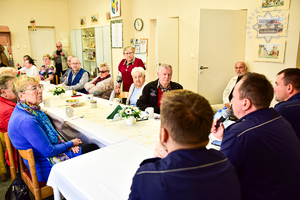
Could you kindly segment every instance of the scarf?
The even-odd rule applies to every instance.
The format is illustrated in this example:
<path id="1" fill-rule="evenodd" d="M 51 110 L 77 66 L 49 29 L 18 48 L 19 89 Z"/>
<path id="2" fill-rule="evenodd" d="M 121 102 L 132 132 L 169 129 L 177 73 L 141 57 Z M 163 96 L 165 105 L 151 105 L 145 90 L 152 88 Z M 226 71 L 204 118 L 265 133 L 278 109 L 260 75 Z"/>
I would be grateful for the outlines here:
<path id="1" fill-rule="evenodd" d="M 40 110 L 40 106 L 35 105 L 25 101 L 18 101 L 17 103 L 17 107 L 25 111 L 34 116 L 41 125 L 47 136 L 49 140 L 52 145 L 63 143 L 65 142 L 61 136 L 60 136 L 52 125 L 49 119 L 46 114 L 42 111 Z M 47 158 L 48 162 L 52 166 L 57 163 L 70 159 L 65 153 L 64 153 L 59 154 L 59 155 Z"/>
<path id="2" fill-rule="evenodd" d="M 92 83 L 95 85 L 99 82 L 100 82 L 106 79 L 111 77 L 111 76 L 109 73 L 106 77 L 102 78 L 100 76 Z"/>

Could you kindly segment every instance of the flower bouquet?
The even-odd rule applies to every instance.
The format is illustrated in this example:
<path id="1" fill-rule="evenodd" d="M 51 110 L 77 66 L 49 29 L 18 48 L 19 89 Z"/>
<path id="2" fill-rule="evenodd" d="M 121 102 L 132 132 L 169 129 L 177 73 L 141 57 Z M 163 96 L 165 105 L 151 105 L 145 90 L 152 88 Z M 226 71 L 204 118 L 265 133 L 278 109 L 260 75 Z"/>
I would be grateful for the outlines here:
<path id="1" fill-rule="evenodd" d="M 63 93 L 65 93 L 65 89 L 62 87 L 56 87 L 51 90 L 51 91 L 54 96 L 56 95 L 58 100 L 62 99 Z"/>
<path id="2" fill-rule="evenodd" d="M 140 118 L 140 114 L 141 112 L 139 108 L 138 107 L 128 106 L 126 107 L 123 108 L 123 109 L 119 111 L 119 114 L 123 117 L 125 117 L 125 121 L 127 125 L 132 125 L 136 122 L 136 118 Z"/>

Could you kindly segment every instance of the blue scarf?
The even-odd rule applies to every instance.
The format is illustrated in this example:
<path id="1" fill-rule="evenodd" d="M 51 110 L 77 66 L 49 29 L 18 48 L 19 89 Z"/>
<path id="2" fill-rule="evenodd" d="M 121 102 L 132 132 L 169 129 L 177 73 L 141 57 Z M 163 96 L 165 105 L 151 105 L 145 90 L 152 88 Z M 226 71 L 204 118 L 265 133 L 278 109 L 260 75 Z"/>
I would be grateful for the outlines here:
<path id="1" fill-rule="evenodd" d="M 60 136 L 52 125 L 49 119 L 46 114 L 42 111 L 40 110 L 40 106 L 35 105 L 28 102 L 22 101 L 21 100 L 17 102 L 17 107 L 23 110 L 24 110 L 35 117 L 40 124 L 42 124 L 42 127 L 49 140 L 52 145 L 63 143 L 65 142 L 61 136 Z M 59 154 L 59 155 L 47 158 L 51 166 L 52 166 L 57 163 L 70 159 L 65 153 L 64 153 Z"/>

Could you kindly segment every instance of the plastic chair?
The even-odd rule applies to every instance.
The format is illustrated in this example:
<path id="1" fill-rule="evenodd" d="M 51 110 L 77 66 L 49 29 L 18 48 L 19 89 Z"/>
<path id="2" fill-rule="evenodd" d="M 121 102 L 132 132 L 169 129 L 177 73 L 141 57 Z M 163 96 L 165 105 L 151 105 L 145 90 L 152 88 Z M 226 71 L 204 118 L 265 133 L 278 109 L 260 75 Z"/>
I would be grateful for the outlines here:
<path id="1" fill-rule="evenodd" d="M 129 93 L 130 92 L 122 92 L 118 95 L 116 95 L 116 98 L 126 98 L 127 100 Z"/>

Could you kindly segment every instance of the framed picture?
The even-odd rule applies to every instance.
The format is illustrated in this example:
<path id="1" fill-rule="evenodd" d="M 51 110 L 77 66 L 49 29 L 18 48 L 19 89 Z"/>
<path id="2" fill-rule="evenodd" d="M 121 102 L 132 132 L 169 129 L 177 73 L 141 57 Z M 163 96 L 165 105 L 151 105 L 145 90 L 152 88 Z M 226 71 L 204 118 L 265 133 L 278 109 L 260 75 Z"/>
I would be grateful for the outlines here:
<path id="1" fill-rule="evenodd" d="M 98 14 L 92 14 L 91 17 L 91 24 L 93 25 L 94 24 L 98 24 L 98 17 L 99 19 Z"/>
<path id="2" fill-rule="evenodd" d="M 282 63 L 284 62 L 285 48 L 285 40 L 279 40 L 274 42 L 266 43 L 265 41 L 261 40 L 262 41 L 258 41 L 255 43 L 254 52 L 254 61 L 267 62 L 271 62 Z"/>
<path id="3" fill-rule="evenodd" d="M 265 12 L 267 13 L 263 16 L 259 15 L 257 17 L 257 22 L 256 27 L 252 27 L 257 30 L 257 38 L 274 37 L 282 37 L 287 35 L 288 22 L 289 18 L 289 13 L 281 13 L 280 16 L 278 12 Z"/>
<path id="4" fill-rule="evenodd" d="M 122 16 L 121 15 L 121 0 L 110 0 L 111 2 L 110 8 L 111 18 L 116 17 Z"/>
<path id="5" fill-rule="evenodd" d="M 258 8 L 260 8 L 262 12 L 266 11 L 283 10 L 289 10 L 290 6 L 290 0 L 257 0 L 258 2 Z"/>
<path id="6" fill-rule="evenodd" d="M 80 25 L 80 27 L 85 27 L 86 25 L 86 17 L 80 17 L 79 21 Z"/>

